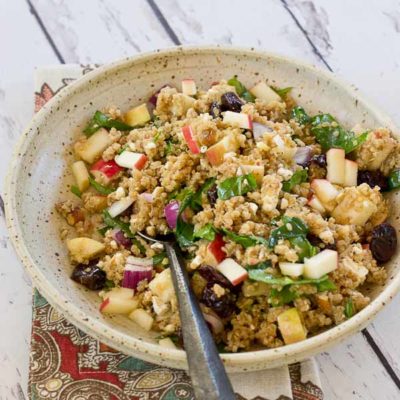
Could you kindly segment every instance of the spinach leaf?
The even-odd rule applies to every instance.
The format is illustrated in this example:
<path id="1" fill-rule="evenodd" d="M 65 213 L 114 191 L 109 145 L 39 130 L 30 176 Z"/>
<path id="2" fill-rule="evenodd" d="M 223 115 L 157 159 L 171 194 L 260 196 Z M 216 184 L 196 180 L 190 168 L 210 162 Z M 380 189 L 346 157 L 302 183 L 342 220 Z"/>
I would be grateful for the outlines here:
<path id="1" fill-rule="evenodd" d="M 244 195 L 249 192 L 257 189 L 257 183 L 254 176 L 251 172 L 250 174 L 229 178 L 220 183 L 217 188 L 217 192 L 219 199 L 226 200 L 232 197 Z"/>
<path id="2" fill-rule="evenodd" d="M 171 140 L 166 140 L 165 142 L 166 146 L 165 153 L 167 156 L 173 152 L 173 148 L 174 142 Z"/>
<path id="3" fill-rule="evenodd" d="M 115 190 L 116 189 L 109 188 L 103 185 L 102 185 L 95 180 L 93 176 L 89 176 L 89 182 L 92 187 L 98 192 L 103 195 L 107 195 L 114 192 Z"/>
<path id="4" fill-rule="evenodd" d="M 194 211 L 199 211 L 203 209 L 202 202 L 202 197 L 203 193 L 206 193 L 214 184 L 216 180 L 216 178 L 208 178 L 200 188 L 193 196 L 191 201 L 190 206 Z"/>
<path id="5" fill-rule="evenodd" d="M 296 120 L 300 125 L 304 125 L 308 124 L 311 120 L 310 116 L 306 113 L 303 107 L 297 106 L 293 108 L 291 112 L 291 118 Z"/>
<path id="6" fill-rule="evenodd" d="M 194 244 L 194 227 L 191 223 L 184 222 L 179 213 L 178 217 L 175 231 L 175 235 L 180 246 L 183 247 L 188 247 Z"/>
<path id="7" fill-rule="evenodd" d="M 299 296 L 295 290 L 290 286 L 285 286 L 280 290 L 276 289 L 272 289 L 270 292 L 269 297 L 269 301 L 271 305 L 275 307 L 285 305 L 290 303 L 299 297 Z"/>
<path id="8" fill-rule="evenodd" d="M 120 148 L 117 152 L 118 155 L 124 152 L 128 147 L 128 145 L 126 144 Z"/>
<path id="9" fill-rule="evenodd" d="M 107 279 L 106 278 L 104 289 L 106 290 L 110 290 L 115 287 L 115 285 L 114 281 Z"/>
<path id="10" fill-rule="evenodd" d="M 287 95 L 293 88 L 291 87 L 282 88 L 278 88 L 273 86 L 270 87 L 283 99 L 285 99 Z"/>
<path id="11" fill-rule="evenodd" d="M 368 132 L 365 132 L 358 136 L 357 136 L 351 131 L 345 130 L 336 120 L 336 119 L 329 114 L 320 114 L 313 117 L 311 121 L 311 132 L 320 144 L 325 152 L 331 148 L 343 148 L 347 154 L 353 151 L 367 139 Z"/>
<path id="12" fill-rule="evenodd" d="M 318 279 L 300 279 L 296 280 L 291 278 L 287 276 L 277 277 L 273 275 L 265 273 L 265 270 L 258 269 L 254 269 L 249 271 L 249 278 L 253 280 L 262 282 L 273 285 L 285 286 L 290 285 L 314 284 L 318 284 L 327 280 L 328 280 L 328 276 L 326 275 Z"/>
<path id="13" fill-rule="evenodd" d="M 267 260 L 253 265 L 247 265 L 245 268 L 248 270 L 256 269 L 260 270 L 264 270 L 270 267 L 271 267 L 271 261 Z"/>
<path id="14" fill-rule="evenodd" d="M 222 230 L 227 237 L 233 241 L 241 245 L 245 248 L 251 247 L 256 245 L 257 244 L 262 244 L 267 246 L 268 244 L 268 240 L 262 237 L 256 236 L 239 235 L 224 228 L 222 228 Z"/>
<path id="15" fill-rule="evenodd" d="M 336 290 L 336 285 L 330 279 L 326 279 L 328 280 L 325 280 L 316 284 L 317 290 L 318 292 L 331 291 Z"/>
<path id="16" fill-rule="evenodd" d="M 78 197 L 81 198 L 82 194 L 82 193 L 77 186 L 73 185 L 72 185 L 70 189 L 71 192 Z"/>
<path id="17" fill-rule="evenodd" d="M 308 175 L 307 170 L 303 169 L 300 169 L 296 171 L 295 172 L 290 179 L 284 182 L 283 183 L 282 187 L 283 191 L 288 192 L 290 192 L 293 188 L 295 186 L 302 183 L 307 181 L 308 177 Z"/>
<path id="18" fill-rule="evenodd" d="M 393 170 L 390 174 L 388 178 L 388 182 L 389 190 L 391 190 L 396 189 L 400 187 L 400 169 Z"/>
<path id="19" fill-rule="evenodd" d="M 237 93 L 239 97 L 243 98 L 246 102 L 254 102 L 255 98 L 247 89 L 238 79 L 238 78 L 236 74 L 235 76 L 227 81 L 228 85 L 235 87 L 236 93 Z"/>
<path id="20" fill-rule="evenodd" d="M 346 302 L 344 308 L 344 313 L 346 317 L 347 318 L 351 318 L 355 313 L 355 308 L 353 303 L 352 298 L 349 298 Z"/>
<path id="21" fill-rule="evenodd" d="M 311 244 L 307 238 L 303 236 L 299 236 L 289 239 L 289 240 L 291 244 L 298 252 L 299 261 L 303 261 L 306 258 L 310 258 L 317 254 L 320 250 L 316 247 L 311 245 Z"/>
<path id="22" fill-rule="evenodd" d="M 308 232 L 308 228 L 306 224 L 300 219 L 296 217 L 292 217 L 282 216 L 283 225 L 282 226 L 272 231 L 270 235 L 269 241 L 269 247 L 273 248 L 277 244 L 280 239 L 287 239 L 289 240 L 296 237 L 301 236 L 305 236 Z"/>
<path id="23" fill-rule="evenodd" d="M 103 210 L 103 221 L 106 226 L 110 228 L 117 228 L 124 232 L 124 233 L 127 237 L 131 239 L 132 243 L 137 246 L 142 254 L 145 254 L 146 250 L 144 247 L 132 232 L 130 228 L 130 224 L 121 220 L 120 218 L 116 217 L 111 217 L 111 216 L 107 210 Z"/>
<path id="24" fill-rule="evenodd" d="M 166 252 L 163 252 L 156 254 L 152 257 L 153 265 L 154 266 L 160 265 L 165 258 L 167 258 L 167 256 Z"/>
<path id="25" fill-rule="evenodd" d="M 114 128 L 121 131 L 129 131 L 135 128 L 126 124 L 121 121 L 114 119 L 99 111 L 96 111 L 94 115 L 87 125 L 83 131 L 86 136 L 89 137 L 102 127 L 108 129 Z"/>
<path id="26" fill-rule="evenodd" d="M 110 227 L 106 225 L 107 226 L 103 226 L 103 227 L 97 229 L 98 233 L 103 236 L 105 236 L 106 232 L 110 229 Z"/>
<path id="27" fill-rule="evenodd" d="M 208 223 L 197 231 L 195 231 L 193 237 L 195 238 L 204 239 L 209 241 L 213 241 L 215 238 L 216 234 L 216 230 L 212 224 L 210 223 Z"/>

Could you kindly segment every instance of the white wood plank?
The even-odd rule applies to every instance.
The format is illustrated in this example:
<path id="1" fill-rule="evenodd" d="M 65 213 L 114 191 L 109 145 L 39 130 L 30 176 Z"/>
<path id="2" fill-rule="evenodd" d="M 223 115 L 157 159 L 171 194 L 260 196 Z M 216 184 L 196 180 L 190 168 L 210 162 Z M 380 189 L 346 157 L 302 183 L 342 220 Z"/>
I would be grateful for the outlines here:
<path id="1" fill-rule="evenodd" d="M 118 0 L 114 1 L 90 0 L 71 0 L 67 1 L 57 0 L 34 0 L 33 3 L 55 43 L 67 62 L 90 63 L 103 63 L 108 62 L 144 51 L 153 50 L 157 48 L 169 46 L 173 44 L 146 1 L 140 0 Z"/>
<path id="2" fill-rule="evenodd" d="M 25 126 L 31 118 L 33 111 L 33 71 L 36 66 L 42 64 L 57 63 L 58 61 L 33 17 L 30 13 L 26 2 L 21 0 L 6 2 L 0 2 L 0 53 L 2 57 L 0 69 L 0 180 L 2 189 L 4 177 L 14 143 Z M 28 377 L 29 348 L 31 324 L 31 304 L 32 288 L 28 278 L 17 260 L 8 238 L 3 218 L 0 219 L 0 258 L 1 262 L 0 283 L 0 325 L 2 331 L 0 345 L 0 399 L 21 399 L 27 397 L 26 393 Z"/>

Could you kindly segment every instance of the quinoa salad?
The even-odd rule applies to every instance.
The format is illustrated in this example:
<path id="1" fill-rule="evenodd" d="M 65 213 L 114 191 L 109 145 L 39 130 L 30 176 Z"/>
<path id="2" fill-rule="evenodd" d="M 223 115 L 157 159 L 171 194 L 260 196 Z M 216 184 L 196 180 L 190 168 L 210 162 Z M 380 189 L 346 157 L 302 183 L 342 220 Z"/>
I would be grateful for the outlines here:
<path id="1" fill-rule="evenodd" d="M 148 331 L 156 331 L 159 344 L 171 348 L 183 346 L 177 300 L 174 291 L 167 257 L 161 244 L 146 242 L 137 232 L 153 236 L 173 232 L 185 258 L 191 285 L 220 351 L 233 352 L 282 346 L 303 340 L 347 320 L 369 304 L 368 289 L 371 285 L 383 285 L 388 277 L 385 265 L 396 253 L 397 241 L 396 229 L 387 222 L 391 210 L 384 193 L 400 187 L 400 145 L 388 129 L 357 125 L 349 129 L 327 112 L 313 115 L 296 103 L 290 89 L 269 86 L 266 81 L 248 82 L 250 90 L 235 76 L 201 90 L 191 78 L 183 80 L 179 89 L 166 85 L 151 96 L 147 102 L 124 112 L 115 105 L 105 105 L 87 123 L 73 147 L 75 159 L 70 168 L 76 184 L 71 186 L 72 195 L 56 204 L 57 211 L 66 221 L 60 232 L 73 265 L 72 280 L 99 293 L 100 312 L 106 314 L 123 314 Z"/>

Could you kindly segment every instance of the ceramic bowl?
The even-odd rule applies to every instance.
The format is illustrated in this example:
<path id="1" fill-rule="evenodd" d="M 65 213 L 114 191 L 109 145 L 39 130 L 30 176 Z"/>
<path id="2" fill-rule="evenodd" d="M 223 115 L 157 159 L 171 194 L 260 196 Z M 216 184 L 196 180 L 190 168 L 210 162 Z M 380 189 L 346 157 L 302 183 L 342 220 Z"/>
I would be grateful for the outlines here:
<path id="1" fill-rule="evenodd" d="M 155 338 L 158 334 L 146 332 L 125 317 L 107 317 L 98 312 L 99 300 L 98 295 L 76 284 L 69 278 L 72 268 L 68 260 L 66 248 L 59 237 L 59 218 L 54 212 L 54 203 L 68 195 L 65 187 L 67 166 L 70 161 L 69 148 L 77 134 L 77 129 L 98 109 L 108 105 L 118 105 L 123 111 L 146 100 L 154 90 L 168 83 L 179 87 L 181 79 L 189 77 L 194 78 L 200 88 L 207 89 L 212 82 L 229 78 L 236 73 L 248 87 L 264 77 L 271 84 L 281 87 L 292 86 L 294 98 L 311 113 L 322 111 L 333 113 L 347 128 L 359 123 L 370 128 L 385 126 L 397 131 L 388 117 L 365 101 L 354 88 L 339 81 L 331 74 L 309 65 L 277 55 L 248 49 L 212 47 L 179 47 L 128 58 L 97 69 L 64 89 L 37 114 L 21 137 L 10 166 L 5 192 L 5 206 L 9 232 L 17 253 L 30 275 L 34 284 L 55 308 L 79 328 L 114 348 L 147 361 L 171 367 L 186 368 L 185 351 L 160 347 Z M 366 326 L 399 289 L 400 279 L 398 255 L 386 267 L 390 276 L 385 286 L 370 288 L 371 303 L 363 310 L 346 322 L 302 342 L 274 349 L 227 354 L 221 354 L 228 371 L 246 371 L 270 368 L 300 360 L 322 351 Z M 391 223 L 399 229 L 400 198 L 398 193 L 389 194 L 392 205 Z"/>

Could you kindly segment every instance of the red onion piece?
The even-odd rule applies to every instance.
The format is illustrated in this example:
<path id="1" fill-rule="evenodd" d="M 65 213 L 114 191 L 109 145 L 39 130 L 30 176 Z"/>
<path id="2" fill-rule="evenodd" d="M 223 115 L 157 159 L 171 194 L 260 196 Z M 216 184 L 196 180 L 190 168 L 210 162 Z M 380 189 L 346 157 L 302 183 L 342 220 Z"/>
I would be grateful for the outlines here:
<path id="1" fill-rule="evenodd" d="M 222 320 L 215 314 L 208 313 L 203 312 L 203 316 L 206 321 L 211 327 L 212 330 L 214 334 L 217 334 L 223 331 L 224 327 Z"/>
<path id="2" fill-rule="evenodd" d="M 267 132 L 273 132 L 273 130 L 269 127 L 260 123 L 254 122 L 253 123 L 253 136 L 256 141 L 262 138 L 263 134 Z"/>
<path id="3" fill-rule="evenodd" d="M 164 208 L 164 212 L 168 225 L 171 229 L 175 229 L 177 221 L 179 210 L 180 205 L 179 201 L 175 200 L 173 200 Z"/>
<path id="4" fill-rule="evenodd" d="M 154 199 L 154 197 L 152 193 L 141 193 L 140 196 L 145 200 L 150 203 L 152 203 Z"/>
<path id="5" fill-rule="evenodd" d="M 120 230 L 118 229 L 114 229 L 112 232 L 112 236 L 116 242 L 126 248 L 130 248 L 132 244 L 131 239 L 127 238 L 124 233 Z"/>
<path id="6" fill-rule="evenodd" d="M 153 262 L 152 258 L 140 258 L 132 256 L 128 256 L 126 260 L 126 264 L 129 265 L 131 265 L 143 267 L 151 267 L 153 266 Z"/>
<path id="7" fill-rule="evenodd" d="M 159 94 L 162 89 L 169 86 L 170 85 L 166 85 L 168 84 L 164 85 L 159 89 L 149 98 L 148 102 L 154 106 L 155 108 L 157 101 L 157 99 Z"/>
<path id="8" fill-rule="evenodd" d="M 152 267 L 146 267 L 135 265 L 127 264 L 125 267 L 123 276 L 122 287 L 133 289 L 136 289 L 139 283 L 144 280 L 150 281 L 152 278 L 152 271 L 153 271 Z"/>
<path id="9" fill-rule="evenodd" d="M 310 162 L 313 155 L 313 152 L 310 146 L 306 146 L 302 147 L 298 147 L 293 159 L 294 159 L 295 163 L 304 167 L 308 166 Z"/>

